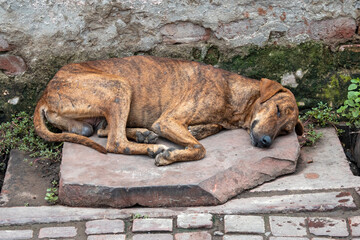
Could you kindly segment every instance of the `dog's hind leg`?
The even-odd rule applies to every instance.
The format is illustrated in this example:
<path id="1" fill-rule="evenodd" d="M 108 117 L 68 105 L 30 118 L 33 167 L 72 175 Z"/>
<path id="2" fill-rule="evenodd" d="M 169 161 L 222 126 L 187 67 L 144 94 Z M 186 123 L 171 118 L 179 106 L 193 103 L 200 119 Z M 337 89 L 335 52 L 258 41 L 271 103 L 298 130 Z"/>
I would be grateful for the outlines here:
<path id="1" fill-rule="evenodd" d="M 121 94 L 117 95 L 109 104 L 108 110 L 105 114 L 105 117 L 108 123 L 108 127 L 109 127 L 107 144 L 106 148 L 108 152 L 130 154 L 147 154 L 151 155 L 160 153 L 167 149 L 168 147 L 158 144 L 146 144 L 131 142 L 127 140 L 126 133 L 126 125 L 129 112 L 130 106 L 131 93 L 129 89 L 126 89 L 126 86 L 122 86 Z"/>
<path id="2" fill-rule="evenodd" d="M 52 112 L 46 112 L 46 117 L 48 121 L 56 127 L 63 131 L 74 133 L 80 135 L 89 137 L 94 133 L 93 128 L 90 124 L 80 121 L 65 117 L 57 114 L 58 113 Z"/>
<path id="3" fill-rule="evenodd" d="M 175 143 L 185 147 L 185 149 L 168 149 L 162 153 L 161 153 L 156 156 L 155 163 L 157 166 L 161 166 L 170 164 L 175 162 L 197 160 L 202 159 L 205 155 L 206 151 L 204 147 L 192 136 L 187 127 L 174 119 L 164 117 L 157 120 L 152 126 L 152 130 L 160 136 L 164 137 Z"/>

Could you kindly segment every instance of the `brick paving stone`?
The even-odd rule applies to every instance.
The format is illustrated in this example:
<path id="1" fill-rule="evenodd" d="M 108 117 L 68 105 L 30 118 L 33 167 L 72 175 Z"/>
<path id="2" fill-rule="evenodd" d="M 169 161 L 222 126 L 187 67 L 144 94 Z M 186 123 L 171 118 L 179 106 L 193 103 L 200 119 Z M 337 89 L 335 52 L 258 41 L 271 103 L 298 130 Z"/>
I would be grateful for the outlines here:
<path id="1" fill-rule="evenodd" d="M 102 219 L 106 218 L 109 219 L 122 219 L 131 217 L 131 213 L 124 213 L 124 210 L 114 209 L 107 209 L 85 208 L 74 208 L 62 206 L 43 206 L 39 207 L 18 207 L 0 208 L 0 225 L 6 226 L 9 225 L 16 225 L 44 223 L 63 223 L 67 222 L 80 221 Z M 162 212 L 167 212 L 166 210 L 162 210 Z"/>
<path id="2" fill-rule="evenodd" d="M 349 210 L 357 208 L 351 195 L 347 196 L 338 191 L 336 192 L 328 192 L 299 194 L 255 197 L 238 199 L 233 199 L 222 205 L 202 207 L 193 207 L 179 210 L 175 209 L 154 208 L 126 209 L 107 209 L 85 208 L 73 208 L 62 206 L 23 207 L 18 207 L 0 208 L 0 225 L 4 226 L 45 223 L 62 223 L 76 221 L 84 221 L 100 219 L 123 219 L 131 217 L 133 214 L 140 213 L 153 218 L 162 217 L 174 217 L 181 213 L 208 212 L 214 214 L 246 214 L 284 212 L 331 211 L 337 209 Z"/>
<path id="3" fill-rule="evenodd" d="M 133 236 L 132 240 L 173 240 L 173 236 L 170 234 L 137 234 Z"/>
<path id="4" fill-rule="evenodd" d="M 199 214 L 193 213 L 195 214 L 182 214 L 178 215 L 177 220 L 177 227 L 180 228 L 212 228 L 213 225 L 212 216 L 211 214 Z"/>
<path id="5" fill-rule="evenodd" d="M 223 238 L 223 240 L 263 240 L 264 238 L 262 236 L 252 235 L 225 235 Z"/>
<path id="6" fill-rule="evenodd" d="M 341 239 L 329 238 L 311 238 L 311 240 L 339 240 Z M 357 240 L 355 239 L 351 238 L 353 239 L 351 240 Z"/>
<path id="7" fill-rule="evenodd" d="M 350 231 L 351 231 L 352 236 L 360 236 L 360 216 L 357 216 L 349 218 Z"/>
<path id="8" fill-rule="evenodd" d="M 211 240 L 212 238 L 210 234 L 206 232 L 193 232 L 189 233 L 179 233 L 175 234 L 175 240 Z"/>
<path id="9" fill-rule="evenodd" d="M 161 231 L 170 232 L 173 230 L 173 226 L 172 219 L 160 219 L 152 218 L 154 219 L 148 218 L 150 219 L 135 219 L 133 222 L 132 232 L 140 232 L 157 231 Z"/>
<path id="10" fill-rule="evenodd" d="M 44 228 L 41 228 L 39 234 L 39 238 L 60 238 L 71 237 L 75 237 L 77 234 L 77 229 L 74 227 L 48 227 Z"/>
<path id="11" fill-rule="evenodd" d="M 318 236 L 332 236 L 345 237 L 349 235 L 347 228 L 346 220 L 345 219 L 337 218 L 317 217 L 319 218 L 309 218 L 308 221 L 308 225 L 310 233 L 311 233 Z"/>
<path id="12" fill-rule="evenodd" d="M 121 220 L 110 220 L 104 219 L 102 220 L 98 220 L 90 221 L 86 223 L 86 234 L 90 235 L 91 234 L 97 234 L 116 233 L 123 233 L 124 231 L 125 226 L 123 221 Z"/>
<path id="13" fill-rule="evenodd" d="M 33 235 L 33 231 L 31 230 L 1 230 L 0 233 L 0 239 L 2 240 L 19 239 L 32 239 Z"/>
<path id="14" fill-rule="evenodd" d="M 305 236 L 307 235 L 306 226 L 306 222 L 305 224 L 306 218 L 304 217 L 292 217 L 274 216 L 270 216 L 269 221 L 270 219 L 270 225 L 271 231 L 274 236 Z"/>
<path id="15" fill-rule="evenodd" d="M 122 234 L 118 234 L 114 235 L 93 235 L 88 237 L 87 240 L 124 240 L 126 239 L 126 235 Z"/>
<path id="16" fill-rule="evenodd" d="M 269 240 L 309 240 L 309 238 L 299 237 L 270 237 Z"/>
<path id="17" fill-rule="evenodd" d="M 227 215 L 224 217 L 225 233 L 233 232 L 234 233 L 265 233 L 265 226 L 263 217 L 257 216 L 251 216 L 231 215 Z"/>

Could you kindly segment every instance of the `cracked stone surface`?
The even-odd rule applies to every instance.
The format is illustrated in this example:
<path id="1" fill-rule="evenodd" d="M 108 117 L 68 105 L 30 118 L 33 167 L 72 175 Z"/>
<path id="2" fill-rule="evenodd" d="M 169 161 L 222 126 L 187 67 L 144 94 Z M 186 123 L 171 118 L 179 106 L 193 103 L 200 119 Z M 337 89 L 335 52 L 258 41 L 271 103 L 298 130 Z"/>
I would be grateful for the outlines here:
<path id="1" fill-rule="evenodd" d="M 81 145 L 68 143 L 64 144 L 59 194 L 60 199 L 62 203 L 70 206 L 93 207 L 109 206 L 114 207 L 126 207 L 138 204 L 142 206 L 187 206 L 216 205 L 224 202 L 245 190 L 251 188 L 282 175 L 294 172 L 300 149 L 295 133 L 277 138 L 270 149 L 260 149 L 252 146 L 248 135 L 245 130 L 238 130 L 224 131 L 201 141 L 207 151 L 206 157 L 198 161 L 178 163 L 163 167 L 156 167 L 153 159 L 146 156 L 114 154 L 102 154 Z M 93 138 L 98 142 L 105 145 L 106 139 Z M 169 145 L 169 142 L 162 142 Z"/>

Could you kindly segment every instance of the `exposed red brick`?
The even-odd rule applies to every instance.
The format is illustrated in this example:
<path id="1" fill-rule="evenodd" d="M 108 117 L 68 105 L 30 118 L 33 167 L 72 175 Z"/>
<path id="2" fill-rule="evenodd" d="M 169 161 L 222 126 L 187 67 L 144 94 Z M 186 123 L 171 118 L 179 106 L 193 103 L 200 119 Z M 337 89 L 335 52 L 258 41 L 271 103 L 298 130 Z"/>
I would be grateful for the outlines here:
<path id="1" fill-rule="evenodd" d="M 355 19 L 346 17 L 342 17 L 342 18 L 324 20 L 312 22 L 309 27 L 311 28 L 309 30 L 311 38 L 318 40 L 326 40 L 347 39 L 351 38 L 355 33 L 356 29 L 356 24 Z"/>
<path id="2" fill-rule="evenodd" d="M 217 37 L 223 37 L 221 38 L 231 39 L 235 38 L 239 36 L 247 36 L 255 32 L 257 28 L 251 26 L 252 21 L 245 19 L 247 20 L 243 20 L 236 22 L 226 23 L 219 26 L 218 30 L 216 32 Z"/>
<path id="3" fill-rule="evenodd" d="M 258 14 L 262 16 L 265 16 L 267 13 L 267 11 L 262 8 L 258 8 Z"/>
<path id="4" fill-rule="evenodd" d="M 329 19 L 309 22 L 306 18 L 303 17 L 303 23 L 295 25 L 289 30 L 288 34 L 291 38 L 301 34 L 308 34 L 312 39 L 317 40 L 322 40 L 332 42 L 341 40 L 345 41 L 352 38 L 355 34 L 356 30 L 356 21 L 352 18 L 345 17 L 334 19 Z M 356 51 L 357 47 L 349 47 L 352 51 Z M 347 47 L 343 46 L 345 47 L 338 49 L 342 51 Z M 280 19 L 287 16 L 283 14 Z"/>
<path id="5" fill-rule="evenodd" d="M 22 58 L 18 56 L 8 55 L 1 55 L 0 58 L 0 70 L 4 70 L 5 74 L 10 75 L 17 75 L 21 74 L 25 72 L 27 68 L 25 63 L 23 59 Z"/>
<path id="6" fill-rule="evenodd" d="M 188 22 L 178 22 L 180 23 L 168 24 L 161 28 L 160 32 L 163 34 L 163 40 L 164 42 L 169 44 L 182 43 L 188 43 L 192 42 L 205 41 L 209 39 L 211 34 L 211 33 L 210 29 L 206 29 L 201 26 Z"/>

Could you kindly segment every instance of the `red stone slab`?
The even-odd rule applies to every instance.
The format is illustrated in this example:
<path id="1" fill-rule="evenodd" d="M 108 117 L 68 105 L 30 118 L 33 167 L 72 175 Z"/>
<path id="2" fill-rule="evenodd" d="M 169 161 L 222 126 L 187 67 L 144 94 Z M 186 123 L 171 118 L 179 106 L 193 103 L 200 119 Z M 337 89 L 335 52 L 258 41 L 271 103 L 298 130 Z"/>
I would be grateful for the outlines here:
<path id="1" fill-rule="evenodd" d="M 154 207 L 163 206 L 189 206 L 212 205 L 223 203 L 245 190 L 251 188 L 282 175 L 294 172 L 300 151 L 299 145 L 295 133 L 285 136 L 278 137 L 269 149 L 256 148 L 251 145 L 249 136 L 245 130 L 238 130 L 224 131 L 208 138 L 201 140 L 207 151 L 205 159 L 197 161 L 177 163 L 161 167 L 156 167 L 152 158 L 145 156 L 114 154 L 102 154 L 90 148 L 78 144 L 64 143 L 59 193 L 60 201 L 65 205 L 87 207 L 127 207 L 137 205 Z M 106 139 L 92 138 L 105 146 Z M 162 140 L 162 144 L 172 144 Z"/>

